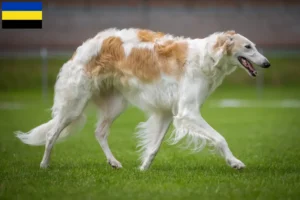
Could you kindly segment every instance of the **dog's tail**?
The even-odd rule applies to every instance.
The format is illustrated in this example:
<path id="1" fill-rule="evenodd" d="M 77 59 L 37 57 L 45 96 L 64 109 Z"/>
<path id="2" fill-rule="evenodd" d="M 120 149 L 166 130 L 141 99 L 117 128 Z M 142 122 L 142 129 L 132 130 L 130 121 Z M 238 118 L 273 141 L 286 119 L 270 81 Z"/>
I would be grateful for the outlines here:
<path id="1" fill-rule="evenodd" d="M 43 145 L 46 143 L 46 139 L 47 135 L 55 125 L 55 119 L 53 119 L 31 130 L 27 133 L 25 133 L 18 131 L 16 133 L 16 137 L 17 137 L 24 143 L 29 145 L 38 146 Z M 62 131 L 57 141 L 60 141 L 71 135 L 76 132 L 82 129 L 84 125 L 86 120 L 84 115 L 81 115 L 80 117 L 75 120 Z"/>

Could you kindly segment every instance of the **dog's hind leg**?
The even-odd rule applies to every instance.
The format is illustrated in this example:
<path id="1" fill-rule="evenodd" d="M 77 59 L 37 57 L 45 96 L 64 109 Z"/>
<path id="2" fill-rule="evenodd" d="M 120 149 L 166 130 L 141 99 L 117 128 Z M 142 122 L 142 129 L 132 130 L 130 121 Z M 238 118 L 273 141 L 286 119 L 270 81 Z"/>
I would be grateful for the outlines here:
<path id="1" fill-rule="evenodd" d="M 172 115 L 169 113 L 156 113 L 151 115 L 147 122 L 142 123 L 139 125 L 139 129 L 138 136 L 141 140 L 140 145 L 141 149 L 143 152 L 141 156 L 142 162 L 141 167 L 140 165 L 140 170 L 145 170 L 149 168 L 158 151 L 164 137 L 172 120 Z"/>
<path id="2" fill-rule="evenodd" d="M 54 121 L 53 126 L 50 131 L 46 134 L 46 139 L 45 150 L 43 158 L 40 165 L 41 168 L 45 168 L 48 167 L 49 163 L 50 155 L 55 142 L 58 138 L 61 132 L 72 123 L 82 117 L 82 113 L 88 101 L 90 96 L 88 95 L 84 95 L 86 96 L 80 96 L 80 98 L 70 98 L 62 105 L 59 106 L 61 107 L 57 110 L 53 120 Z"/>
<path id="3" fill-rule="evenodd" d="M 113 121 L 124 111 L 127 106 L 127 102 L 123 96 L 122 96 L 119 92 L 115 91 L 95 99 L 95 102 L 98 106 L 100 110 L 98 123 L 97 128 L 95 132 L 95 136 L 99 143 L 107 159 L 107 162 L 114 168 L 121 168 L 122 166 L 120 162 L 115 158 L 110 149 L 108 143 L 107 138 L 109 134 L 109 129 Z"/>
<path id="4" fill-rule="evenodd" d="M 45 152 L 42 160 L 40 166 L 42 168 L 48 167 L 51 153 L 54 144 L 59 137 L 62 131 L 67 132 L 69 131 L 69 127 L 73 125 L 77 121 L 82 118 L 82 114 L 85 107 L 92 95 L 92 84 L 91 80 L 85 74 L 83 70 L 82 71 L 83 66 L 71 61 L 66 62 L 60 71 L 55 87 L 55 93 L 54 104 L 52 110 L 53 123 L 50 130 L 46 134 Z"/>

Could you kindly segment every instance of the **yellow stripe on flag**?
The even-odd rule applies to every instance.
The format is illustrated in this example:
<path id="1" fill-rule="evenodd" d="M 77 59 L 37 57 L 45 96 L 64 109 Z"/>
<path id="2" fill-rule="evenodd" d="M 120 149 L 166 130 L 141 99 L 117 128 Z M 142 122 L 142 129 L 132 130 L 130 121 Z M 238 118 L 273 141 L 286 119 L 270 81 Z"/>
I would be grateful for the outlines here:
<path id="1" fill-rule="evenodd" d="M 42 11 L 2 11 L 2 20 L 42 20 Z"/>

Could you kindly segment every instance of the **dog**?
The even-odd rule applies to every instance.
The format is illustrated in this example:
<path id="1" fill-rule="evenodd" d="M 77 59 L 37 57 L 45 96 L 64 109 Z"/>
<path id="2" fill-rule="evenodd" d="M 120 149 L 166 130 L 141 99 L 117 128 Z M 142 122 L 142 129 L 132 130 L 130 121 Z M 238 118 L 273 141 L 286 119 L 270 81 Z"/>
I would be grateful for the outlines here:
<path id="1" fill-rule="evenodd" d="M 231 168 L 241 169 L 245 167 L 244 163 L 235 157 L 229 148 L 225 139 L 203 119 L 199 110 L 206 99 L 222 82 L 226 75 L 230 74 L 238 67 L 244 69 L 250 76 L 255 77 L 257 73 L 254 66 L 266 68 L 270 67 L 270 62 L 256 49 L 255 44 L 245 37 L 233 31 L 220 32 L 214 33 L 203 39 L 193 39 L 173 36 L 169 34 L 141 29 L 125 29 L 119 30 L 114 28 L 102 31 L 78 47 L 72 58 L 63 65 L 59 73 L 55 86 L 55 94 L 51 120 L 33 129 L 27 133 L 17 132 L 16 136 L 24 143 L 31 145 L 45 145 L 45 151 L 39 167 L 48 168 L 51 151 L 56 141 L 66 137 L 76 130 L 83 126 L 85 119 L 83 112 L 88 102 L 92 101 L 96 104 L 100 114 L 99 121 L 95 132 L 95 136 L 103 150 L 109 164 L 114 168 L 122 168 L 121 163 L 115 158 L 110 149 L 107 140 L 109 129 L 114 120 L 126 109 L 129 104 L 133 105 L 147 113 L 149 117 L 147 121 L 139 124 L 137 134 L 140 139 L 139 146 L 142 152 L 140 170 L 148 170 L 158 151 L 169 126 L 173 121 L 174 129 L 171 139 L 174 144 L 186 137 L 189 144 L 194 144 L 195 150 L 200 150 L 208 143 L 213 145 Z"/>

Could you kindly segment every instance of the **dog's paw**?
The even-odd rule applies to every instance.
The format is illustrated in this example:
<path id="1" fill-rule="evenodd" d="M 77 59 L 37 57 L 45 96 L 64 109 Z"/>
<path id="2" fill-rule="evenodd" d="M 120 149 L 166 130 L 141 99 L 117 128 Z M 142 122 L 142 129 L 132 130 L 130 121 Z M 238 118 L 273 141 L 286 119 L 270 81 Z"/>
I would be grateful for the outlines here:
<path id="1" fill-rule="evenodd" d="M 228 159 L 227 162 L 231 167 L 235 169 L 240 170 L 246 167 L 244 163 L 239 160 L 235 158 L 231 158 L 233 159 Z"/>
<path id="2" fill-rule="evenodd" d="M 40 168 L 43 169 L 44 169 L 48 168 L 49 164 L 44 162 L 41 162 L 40 164 Z"/>
<path id="3" fill-rule="evenodd" d="M 142 166 L 139 167 L 139 170 L 142 171 L 146 171 L 148 168 L 142 165 Z"/>
<path id="4" fill-rule="evenodd" d="M 122 166 L 120 162 L 116 160 L 108 160 L 109 165 L 113 168 L 116 169 L 122 168 Z"/>

